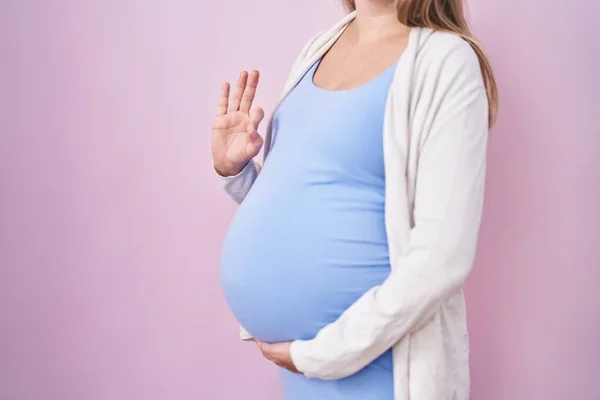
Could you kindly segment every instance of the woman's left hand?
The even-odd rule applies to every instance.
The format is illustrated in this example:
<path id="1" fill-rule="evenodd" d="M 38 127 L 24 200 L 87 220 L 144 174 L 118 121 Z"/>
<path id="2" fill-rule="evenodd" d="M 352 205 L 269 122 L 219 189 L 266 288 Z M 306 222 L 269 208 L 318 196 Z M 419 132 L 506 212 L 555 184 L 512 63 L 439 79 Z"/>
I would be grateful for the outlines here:
<path id="1" fill-rule="evenodd" d="M 294 373 L 300 373 L 296 368 L 292 360 L 290 350 L 291 342 L 287 342 L 275 343 L 272 344 L 260 341 L 256 338 L 255 341 L 261 351 L 266 358 L 271 361 L 277 365 L 290 371 Z"/>

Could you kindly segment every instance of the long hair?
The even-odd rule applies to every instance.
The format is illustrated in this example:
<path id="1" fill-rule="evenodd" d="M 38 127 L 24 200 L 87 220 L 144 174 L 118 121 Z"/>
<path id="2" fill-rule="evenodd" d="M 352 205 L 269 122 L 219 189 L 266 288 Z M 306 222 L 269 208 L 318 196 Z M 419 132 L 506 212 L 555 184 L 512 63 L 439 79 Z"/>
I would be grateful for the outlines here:
<path id="1" fill-rule="evenodd" d="M 472 35 L 465 16 L 463 0 L 399 0 L 397 4 L 398 21 L 410 27 L 426 27 L 435 30 L 449 32 L 459 35 L 471 45 L 478 57 L 489 103 L 489 126 L 492 127 L 496 121 L 498 112 L 498 91 L 492 67 L 483 50 L 482 46 Z M 356 9 L 355 0 L 342 0 L 345 8 L 350 12 Z"/>

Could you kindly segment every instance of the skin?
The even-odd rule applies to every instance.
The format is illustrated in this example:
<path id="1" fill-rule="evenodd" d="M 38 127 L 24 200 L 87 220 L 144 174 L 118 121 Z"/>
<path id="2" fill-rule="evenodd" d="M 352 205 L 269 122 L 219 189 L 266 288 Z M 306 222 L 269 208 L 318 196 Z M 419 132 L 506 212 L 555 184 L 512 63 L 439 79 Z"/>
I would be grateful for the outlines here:
<path id="1" fill-rule="evenodd" d="M 257 131 L 258 127 L 264 116 L 264 111 L 260 108 L 251 108 L 253 103 L 259 79 L 259 73 L 256 69 L 249 73 L 243 70 L 240 74 L 230 102 L 230 84 L 226 81 L 222 87 L 216 115 L 213 123 L 212 134 L 212 153 L 214 166 L 218 173 L 224 176 L 235 175 L 240 172 L 247 163 L 259 153 L 264 141 Z"/>
<path id="2" fill-rule="evenodd" d="M 315 85 L 332 90 L 343 90 L 360 86 L 384 71 L 393 62 L 398 59 L 406 44 L 410 29 L 397 20 L 395 0 L 356 0 L 357 15 L 355 19 L 324 57 L 314 77 Z M 241 71 L 232 96 L 229 83 L 225 82 L 222 88 L 212 131 L 212 154 L 215 171 L 223 176 L 232 176 L 238 174 L 250 160 L 258 154 L 263 144 L 263 139 L 257 130 L 264 117 L 264 112 L 260 107 L 252 108 L 259 80 L 259 71 Z M 295 373 L 300 373 L 294 365 L 290 353 L 291 342 L 268 343 L 255 339 L 248 339 L 255 343 L 265 358 L 279 366 Z"/>
<path id="3" fill-rule="evenodd" d="M 280 367 L 286 369 L 291 372 L 296 373 L 300 373 L 295 366 L 293 362 L 290 354 L 290 350 L 291 342 L 274 343 L 272 344 L 260 341 L 255 338 L 255 342 L 265 358 L 270 361 L 274 363 Z"/>

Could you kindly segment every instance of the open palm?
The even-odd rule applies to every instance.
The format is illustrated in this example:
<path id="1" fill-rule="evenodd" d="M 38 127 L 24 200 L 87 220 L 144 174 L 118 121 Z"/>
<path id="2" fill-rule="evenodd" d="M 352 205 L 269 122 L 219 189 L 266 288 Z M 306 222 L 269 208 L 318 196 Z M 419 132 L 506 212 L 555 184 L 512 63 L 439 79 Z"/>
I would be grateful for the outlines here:
<path id="1" fill-rule="evenodd" d="M 258 126 L 264 117 L 264 111 L 260 108 L 251 108 L 255 96 L 259 78 L 259 72 L 255 70 L 249 74 L 245 71 L 241 72 L 230 103 L 230 83 L 223 84 L 217 112 L 212 129 L 212 152 L 214 167 L 221 175 L 228 176 L 238 174 L 250 160 L 257 155 L 264 141 L 257 131 Z"/>

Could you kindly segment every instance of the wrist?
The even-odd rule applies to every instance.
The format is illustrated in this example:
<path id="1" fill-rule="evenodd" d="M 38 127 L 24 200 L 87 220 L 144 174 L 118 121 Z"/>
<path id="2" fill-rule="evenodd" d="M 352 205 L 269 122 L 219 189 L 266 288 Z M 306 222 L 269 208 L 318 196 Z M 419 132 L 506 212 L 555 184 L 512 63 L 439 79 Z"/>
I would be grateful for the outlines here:
<path id="1" fill-rule="evenodd" d="M 308 377 L 311 377 L 306 374 L 309 369 L 307 363 L 309 362 L 305 356 L 303 346 L 306 346 L 307 341 L 297 340 L 293 340 L 290 345 L 290 357 L 295 368 L 302 374 Z"/>
<path id="2" fill-rule="evenodd" d="M 237 175 L 244 169 L 247 164 L 247 163 L 240 167 L 225 166 L 221 164 L 216 164 L 216 162 L 213 166 L 213 167 L 216 173 L 222 177 L 229 177 Z"/>

